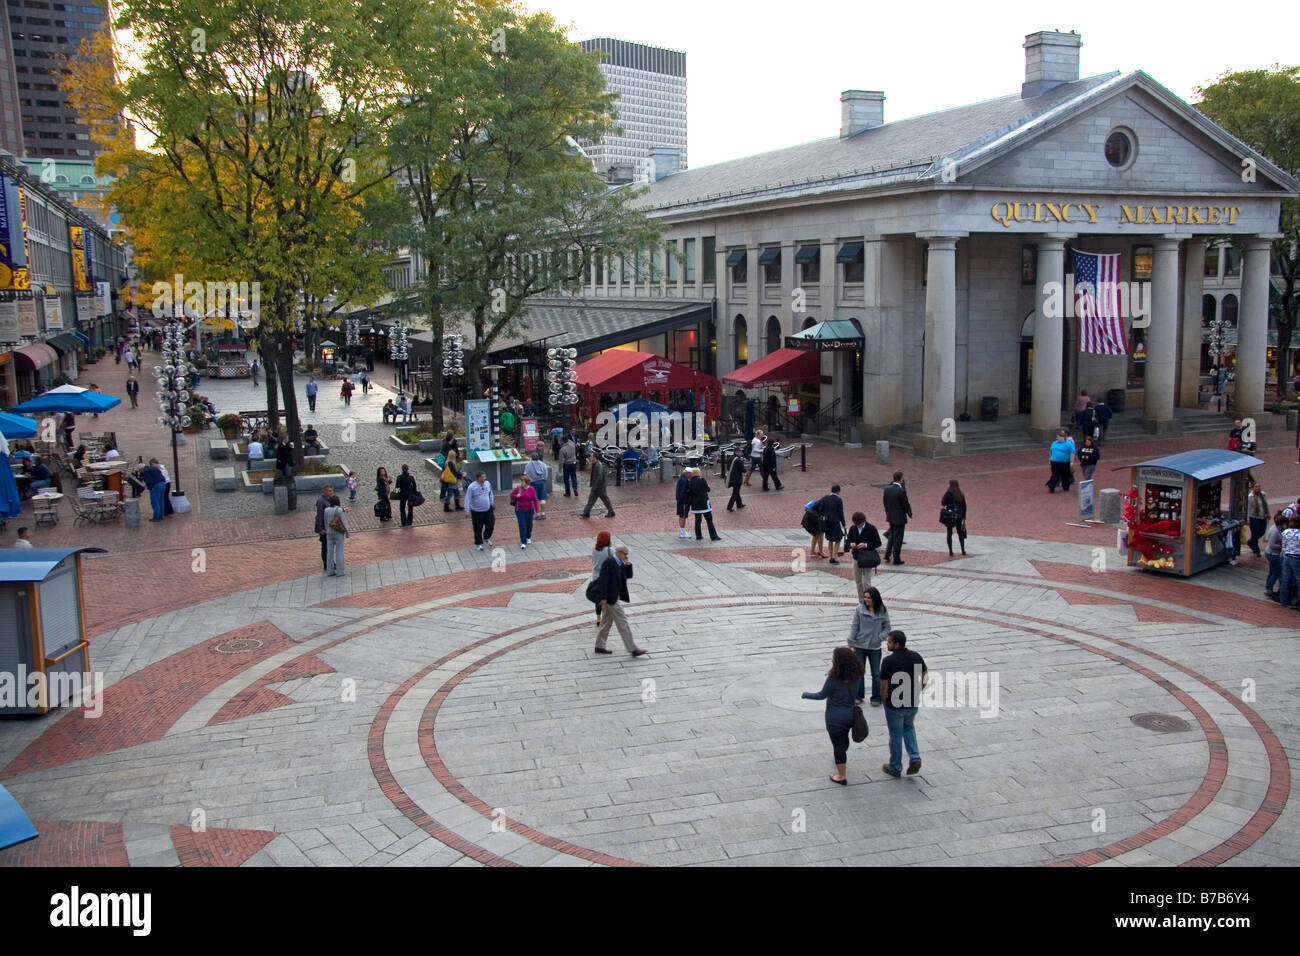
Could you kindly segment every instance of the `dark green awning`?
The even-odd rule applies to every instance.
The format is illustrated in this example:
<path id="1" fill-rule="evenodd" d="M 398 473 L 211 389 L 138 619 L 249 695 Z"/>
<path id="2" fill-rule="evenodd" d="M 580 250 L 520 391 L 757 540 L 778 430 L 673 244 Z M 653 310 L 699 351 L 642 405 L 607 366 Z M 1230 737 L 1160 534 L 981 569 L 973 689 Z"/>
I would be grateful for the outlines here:
<path id="1" fill-rule="evenodd" d="M 795 262 L 801 264 L 807 264 L 817 262 L 820 256 L 820 246 L 816 245 L 803 245 L 798 250 L 795 256 Z"/>

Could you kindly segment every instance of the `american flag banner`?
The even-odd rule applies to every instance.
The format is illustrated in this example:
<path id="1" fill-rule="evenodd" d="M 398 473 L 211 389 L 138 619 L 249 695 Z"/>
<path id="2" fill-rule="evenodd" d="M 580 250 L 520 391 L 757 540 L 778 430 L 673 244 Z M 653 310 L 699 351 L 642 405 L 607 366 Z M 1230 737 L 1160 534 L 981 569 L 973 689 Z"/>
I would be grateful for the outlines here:
<path id="1" fill-rule="evenodd" d="M 1075 308 L 1079 323 L 1079 352 L 1106 355 L 1127 355 L 1127 350 L 1119 293 L 1120 254 L 1090 254 L 1076 250 L 1074 254 Z"/>

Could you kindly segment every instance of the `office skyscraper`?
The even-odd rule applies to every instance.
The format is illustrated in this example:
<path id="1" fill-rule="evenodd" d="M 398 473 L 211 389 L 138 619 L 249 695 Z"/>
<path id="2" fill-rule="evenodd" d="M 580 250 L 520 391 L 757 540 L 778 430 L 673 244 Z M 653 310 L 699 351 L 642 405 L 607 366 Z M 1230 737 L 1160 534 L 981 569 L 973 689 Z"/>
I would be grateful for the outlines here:
<path id="1" fill-rule="evenodd" d="M 584 50 L 601 50 L 605 55 L 600 66 L 610 90 L 618 94 L 617 121 L 623 132 L 607 136 L 598 144 L 582 144 L 601 174 L 614 181 L 632 180 L 645 169 L 645 163 L 652 150 L 662 150 L 656 158 L 659 175 L 687 167 L 686 57 L 684 53 L 610 38 L 596 38 L 580 42 Z"/>
<path id="2" fill-rule="evenodd" d="M 31 158 L 93 158 L 98 151 L 90 139 L 89 131 L 69 105 L 60 85 L 58 56 L 74 54 L 83 38 L 110 29 L 104 0 L 83 0 L 79 3 L 50 2 L 46 0 L 6 0 L 0 11 L 0 115 L 0 149 Z"/>

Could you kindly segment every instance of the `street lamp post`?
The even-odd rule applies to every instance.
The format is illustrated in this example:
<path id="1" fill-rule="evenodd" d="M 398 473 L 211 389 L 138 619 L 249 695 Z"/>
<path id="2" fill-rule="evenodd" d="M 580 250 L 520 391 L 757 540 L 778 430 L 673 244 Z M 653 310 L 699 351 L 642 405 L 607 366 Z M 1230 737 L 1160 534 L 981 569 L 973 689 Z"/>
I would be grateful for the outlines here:
<path id="1" fill-rule="evenodd" d="M 156 394 L 161 413 L 158 424 L 171 430 L 171 440 L 173 455 L 173 465 L 174 497 L 183 496 L 179 480 L 177 435 L 183 430 L 187 421 L 191 368 L 184 358 L 185 334 L 179 321 L 173 319 L 168 322 L 163 335 L 163 365 L 155 366 L 154 371 L 159 390 Z"/>

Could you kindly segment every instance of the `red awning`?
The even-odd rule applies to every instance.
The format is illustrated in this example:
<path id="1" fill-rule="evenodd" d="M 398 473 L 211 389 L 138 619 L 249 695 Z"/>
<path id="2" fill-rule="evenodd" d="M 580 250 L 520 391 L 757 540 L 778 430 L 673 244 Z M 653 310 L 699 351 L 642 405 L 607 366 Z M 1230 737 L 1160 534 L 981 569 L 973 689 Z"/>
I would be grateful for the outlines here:
<path id="1" fill-rule="evenodd" d="M 26 365 L 32 369 L 38 369 L 52 364 L 57 366 L 58 360 L 58 355 L 53 349 L 42 343 L 34 343 L 14 350 L 14 354 Z"/>
<path id="2" fill-rule="evenodd" d="M 621 349 L 610 349 L 576 366 L 578 386 L 597 392 L 628 392 L 658 389 L 688 389 L 705 383 L 700 378 L 713 381 L 712 377 L 653 354 Z"/>
<path id="3" fill-rule="evenodd" d="M 782 348 L 723 377 L 723 383 L 751 388 L 761 388 L 813 383 L 819 382 L 821 362 L 819 353 L 787 348 Z"/>

